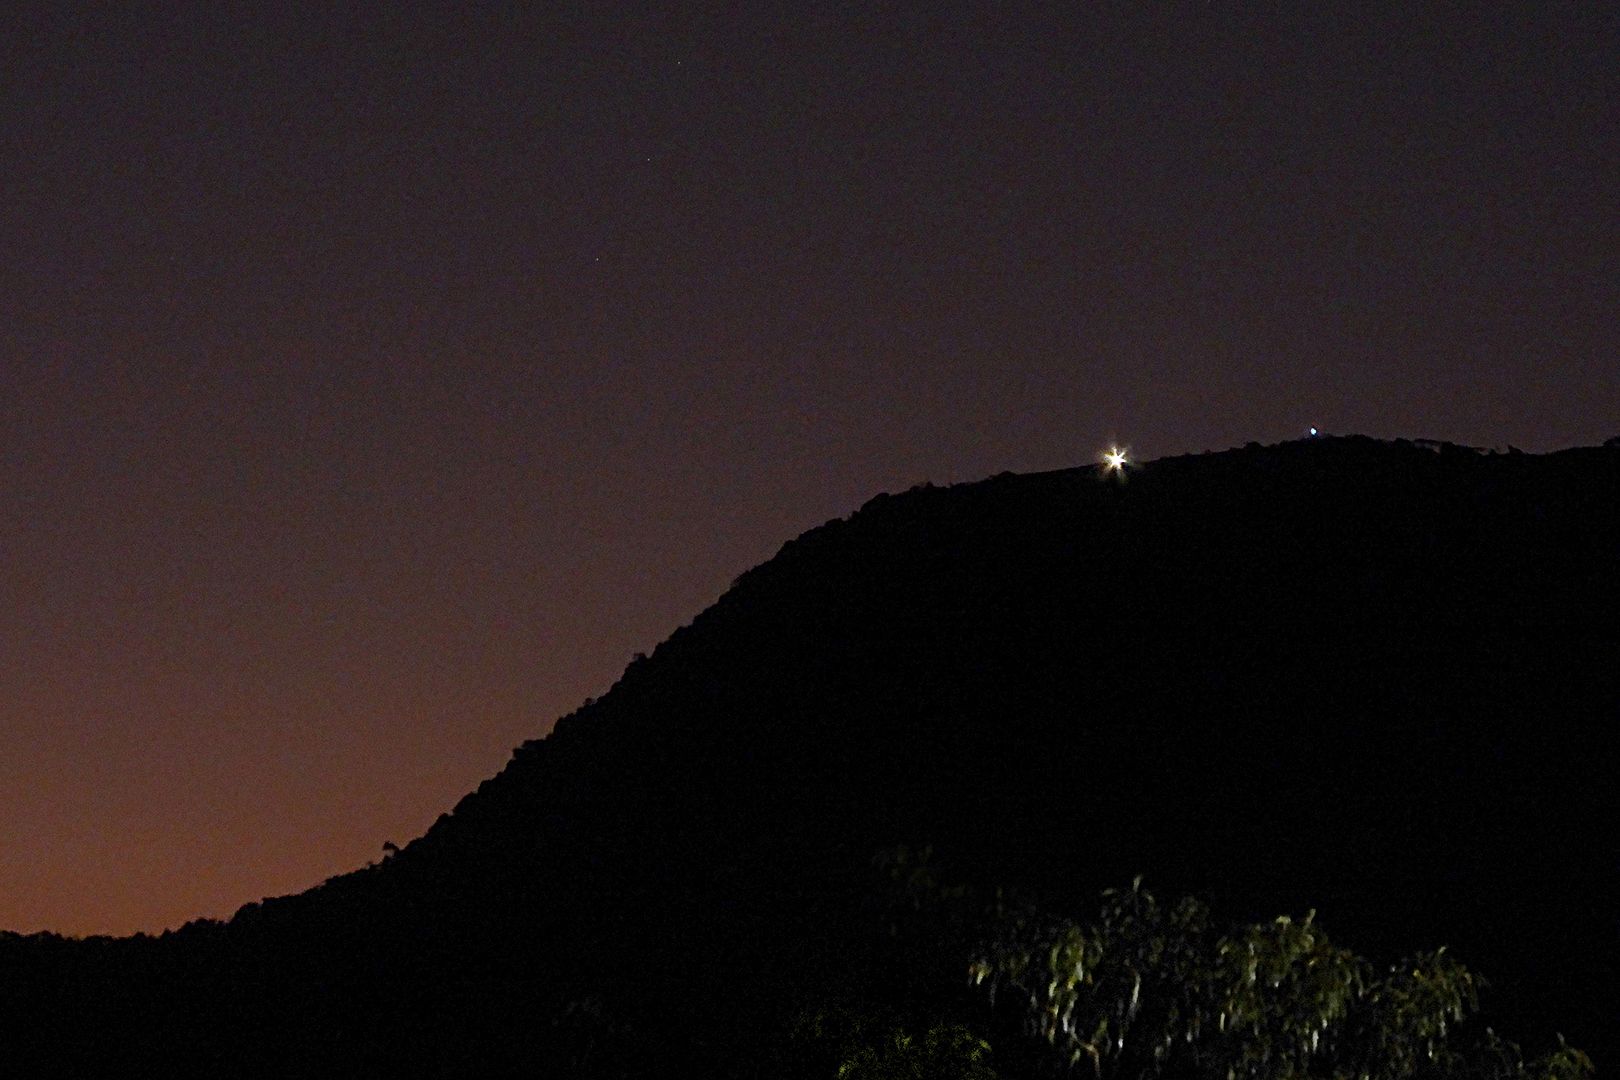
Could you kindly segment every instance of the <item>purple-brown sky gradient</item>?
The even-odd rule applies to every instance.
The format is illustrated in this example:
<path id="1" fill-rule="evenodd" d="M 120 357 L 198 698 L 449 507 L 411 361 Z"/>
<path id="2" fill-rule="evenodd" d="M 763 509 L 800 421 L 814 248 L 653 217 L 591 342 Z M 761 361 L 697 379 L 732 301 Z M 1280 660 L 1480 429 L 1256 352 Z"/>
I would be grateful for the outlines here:
<path id="1" fill-rule="evenodd" d="M 885 490 L 1087 462 L 1114 437 L 1153 457 L 1327 429 L 1547 450 L 1620 434 L 1620 8 L 1555 0 L 1439 18 L 1415 4 L 1065 3 L 1001 3 L 652 5 L 162 4 L 111 15 L 98 5 L 9 4 L 0 19 L 0 928 L 75 932 L 156 930 L 319 882 L 416 835 L 504 760 L 796 534 Z"/>

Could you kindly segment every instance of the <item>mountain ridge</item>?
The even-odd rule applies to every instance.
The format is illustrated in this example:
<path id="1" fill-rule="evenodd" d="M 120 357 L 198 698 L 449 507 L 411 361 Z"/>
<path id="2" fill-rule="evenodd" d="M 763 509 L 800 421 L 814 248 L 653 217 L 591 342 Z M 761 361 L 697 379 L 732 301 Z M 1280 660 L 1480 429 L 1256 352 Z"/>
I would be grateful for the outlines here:
<path id="1" fill-rule="evenodd" d="M 515 1020 L 604 996 L 636 1024 L 733 1034 L 782 1004 L 759 990 L 795 969 L 810 983 L 863 967 L 851 944 L 871 853 L 897 843 L 930 844 L 981 884 L 1014 883 L 1072 897 L 1137 874 L 1226 900 L 1242 916 L 1318 906 L 1391 956 L 1450 931 L 1503 977 L 1503 1014 L 1539 1025 L 1563 1009 L 1603 1065 L 1598 1023 L 1613 1007 L 1557 989 L 1613 976 L 1612 951 L 1568 944 L 1578 934 L 1615 936 L 1600 909 L 1615 862 L 1594 825 L 1613 800 L 1577 778 L 1615 764 L 1612 722 L 1620 644 L 1610 615 L 1620 597 L 1620 452 L 1592 447 L 1537 456 L 1350 436 L 1163 459 L 1113 475 L 1095 465 L 884 495 L 789 542 L 623 674 L 607 693 L 562 718 L 400 852 L 303 893 L 243 906 L 228 924 L 195 924 L 158 940 L 191 943 L 183 967 L 223 994 L 224 1005 L 182 985 L 169 989 L 239 1043 L 248 1017 L 271 1033 L 246 1038 L 267 1071 L 298 1074 L 300 1060 L 429 1064 L 545 1053 L 545 1038 Z M 413 1015 L 454 1029 L 436 1039 L 410 1026 Z"/>

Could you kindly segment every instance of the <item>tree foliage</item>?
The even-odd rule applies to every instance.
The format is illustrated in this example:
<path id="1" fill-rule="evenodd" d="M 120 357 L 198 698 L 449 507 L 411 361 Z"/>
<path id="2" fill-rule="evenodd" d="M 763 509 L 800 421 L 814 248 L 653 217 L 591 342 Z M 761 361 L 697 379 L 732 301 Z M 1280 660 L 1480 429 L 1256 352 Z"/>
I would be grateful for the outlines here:
<path id="1" fill-rule="evenodd" d="M 856 1049 L 837 1069 L 838 1080 L 998 1080 L 998 1075 L 989 1064 L 990 1044 L 965 1026 L 938 1024 L 918 1033 L 898 1028 L 885 1032 L 881 1039 Z"/>
<path id="2" fill-rule="evenodd" d="M 969 964 L 970 976 L 996 1003 L 1021 1013 L 1026 1030 L 1051 1046 L 1054 1057 L 1072 1065 L 1085 1063 L 1098 1078 L 1204 1077 L 1249 1080 L 1319 1077 L 1334 1080 L 1419 1080 L 1476 1077 L 1482 1080 L 1584 1080 L 1594 1074 L 1590 1059 L 1562 1042 L 1554 1052 L 1527 1064 L 1516 1046 L 1488 1030 L 1472 1033 L 1467 1022 L 1477 1011 L 1481 979 L 1443 949 L 1417 955 L 1383 969 L 1332 943 L 1310 914 L 1216 933 L 1206 906 L 1192 898 L 1163 905 L 1137 881 L 1130 888 L 1107 891 L 1098 918 L 1086 923 L 1055 917 L 1028 906 L 1004 914 Z"/>
<path id="3" fill-rule="evenodd" d="M 999 1080 L 991 1062 L 991 1044 L 969 1025 L 942 1018 L 923 1019 L 885 1005 L 827 1000 L 801 1011 L 796 1017 L 783 1060 L 777 1062 L 776 1075 L 843 1080 Z"/>

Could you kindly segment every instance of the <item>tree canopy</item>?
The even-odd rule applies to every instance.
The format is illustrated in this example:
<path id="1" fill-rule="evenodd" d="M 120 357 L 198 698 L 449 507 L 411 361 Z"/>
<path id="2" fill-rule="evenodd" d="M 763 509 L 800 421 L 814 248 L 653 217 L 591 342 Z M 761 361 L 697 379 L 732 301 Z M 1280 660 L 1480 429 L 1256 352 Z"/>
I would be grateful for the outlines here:
<path id="1" fill-rule="evenodd" d="M 1040 1071 L 1064 1072 L 1077 1067 L 1102 1080 L 1172 1077 L 1217 1080 L 1463 1080 L 1586 1080 L 1595 1073 L 1589 1057 L 1559 1038 L 1553 1050 L 1527 1061 L 1519 1046 L 1476 1022 L 1484 980 L 1443 947 L 1380 965 L 1333 942 L 1318 924 L 1314 913 L 1219 929 L 1207 904 L 1189 896 L 1163 903 L 1138 880 L 1128 887 L 1106 890 L 1094 918 L 1077 919 L 999 894 L 965 921 L 977 924 L 964 965 L 986 1008 L 983 1031 L 1025 1043 L 1021 1057 Z M 966 888 L 943 886 L 926 855 L 902 850 L 885 854 L 896 910 L 941 914 L 957 925 L 975 902 Z M 847 1058 L 861 1077 L 908 1075 L 902 1064 L 920 1059 L 914 1036 L 886 1028 L 881 1039 Z M 967 1063 L 986 1069 L 990 1042 L 964 1035 L 955 1043 Z M 934 1031 L 933 1054 L 948 1044 Z"/>

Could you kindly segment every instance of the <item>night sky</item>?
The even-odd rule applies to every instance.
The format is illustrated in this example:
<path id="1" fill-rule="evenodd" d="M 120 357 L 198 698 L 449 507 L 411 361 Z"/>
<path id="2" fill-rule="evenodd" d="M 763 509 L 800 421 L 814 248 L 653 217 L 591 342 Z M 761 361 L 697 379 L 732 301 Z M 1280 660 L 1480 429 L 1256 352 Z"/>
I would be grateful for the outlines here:
<path id="1" fill-rule="evenodd" d="M 98 5 L 6 5 L 0 35 L 0 928 L 149 932 L 314 884 L 410 839 L 506 760 L 791 537 L 886 490 L 1087 463 L 1116 438 L 1147 458 L 1297 436 L 1307 427 L 1543 451 L 1620 434 L 1620 8 L 1598 2 L 1491 5 L 1489 14 L 1437 17 L 1412 4 L 1064 3 L 647 5 L 301 5 L 170 3 L 109 15 Z"/>

